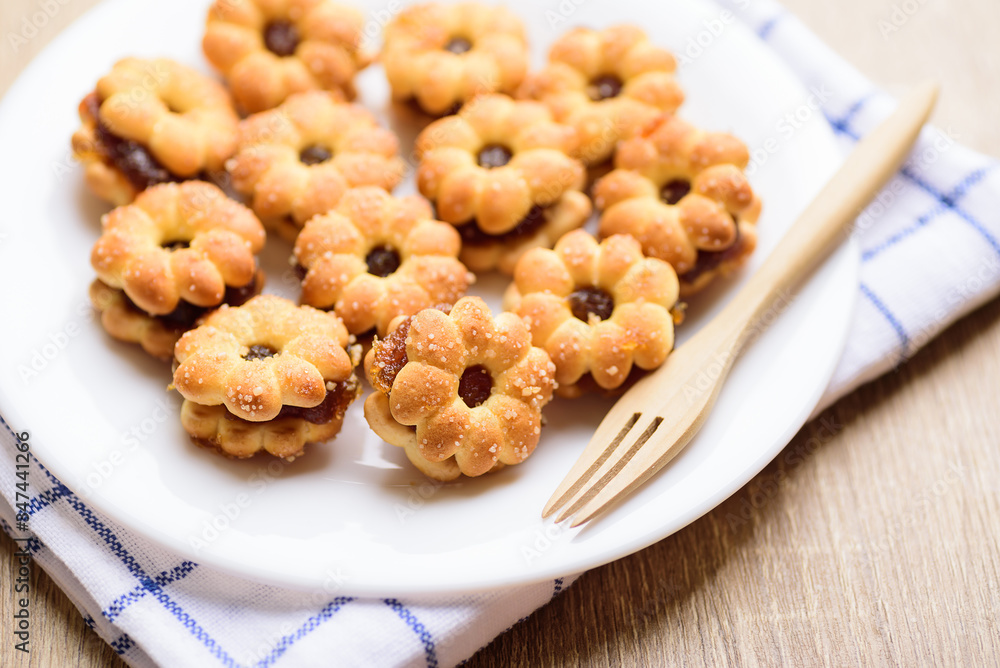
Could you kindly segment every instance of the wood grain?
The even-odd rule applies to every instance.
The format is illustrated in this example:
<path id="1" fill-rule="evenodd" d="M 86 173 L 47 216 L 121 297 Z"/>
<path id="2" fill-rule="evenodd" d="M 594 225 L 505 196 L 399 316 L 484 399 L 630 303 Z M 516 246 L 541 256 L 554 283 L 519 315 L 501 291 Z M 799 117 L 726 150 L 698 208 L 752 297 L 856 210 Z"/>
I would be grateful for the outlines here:
<path id="1" fill-rule="evenodd" d="M 1000 523 L 1000 425 L 995 417 L 1000 380 L 1000 303 L 992 303 L 957 323 L 898 370 L 849 395 L 805 428 L 772 464 L 733 497 L 692 525 L 646 550 L 590 572 L 550 604 L 481 650 L 467 665 L 477 668 L 494 666 L 743 665 L 996 665 L 1000 659 L 1000 550 L 996 536 Z M 931 75 L 944 83 L 935 121 L 974 148 L 1000 156 L 1000 128 L 992 111 L 1000 107 L 1000 54 L 992 33 L 1000 22 L 1000 3 L 973 0 L 903 3 L 893 0 L 844 0 L 836 4 L 789 0 L 784 3 L 849 60 L 890 91 L 899 92 Z M 12 655 L 5 622 L 0 623 L 0 666 L 121 666 L 115 654 L 88 628 L 64 594 L 36 567 L 33 572 L 34 652 L 29 662 Z M 70 0 L 16 53 L 6 37 L 42 6 L 37 0 L 4 0 L 0 13 L 0 89 L 4 91 L 33 55 L 95 0 Z M 5 621 L 13 607 L 7 576 L 12 570 L 13 542 L 0 537 L 0 613 Z M 920 7 L 895 31 L 887 33 L 879 21 L 892 21 L 893 6 Z"/>

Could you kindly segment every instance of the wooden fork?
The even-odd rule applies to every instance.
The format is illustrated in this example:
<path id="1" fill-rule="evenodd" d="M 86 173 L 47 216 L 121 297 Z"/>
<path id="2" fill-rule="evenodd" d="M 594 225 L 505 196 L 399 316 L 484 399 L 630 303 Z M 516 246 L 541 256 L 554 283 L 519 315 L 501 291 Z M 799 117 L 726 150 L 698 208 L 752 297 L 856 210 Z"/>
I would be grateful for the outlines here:
<path id="1" fill-rule="evenodd" d="M 733 364 L 747 342 L 777 315 L 779 296 L 783 296 L 832 250 L 838 237 L 898 169 L 936 103 L 938 87 L 931 81 L 915 87 L 901 102 L 895 113 L 859 143 L 839 170 L 806 209 L 758 271 L 715 318 L 669 356 L 665 364 L 636 383 L 609 411 L 581 456 L 544 507 L 543 518 L 559 510 L 556 522 L 574 516 L 572 526 L 579 526 L 633 491 L 658 471 L 688 443 L 703 425 Z"/>

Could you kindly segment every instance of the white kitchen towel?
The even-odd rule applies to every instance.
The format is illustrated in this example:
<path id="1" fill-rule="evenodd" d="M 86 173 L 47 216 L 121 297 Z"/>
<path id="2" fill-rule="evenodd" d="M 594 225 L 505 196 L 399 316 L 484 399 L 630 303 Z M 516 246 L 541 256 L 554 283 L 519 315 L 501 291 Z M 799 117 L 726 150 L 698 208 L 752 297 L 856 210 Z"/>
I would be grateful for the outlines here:
<path id="1" fill-rule="evenodd" d="M 305 594 L 250 582 L 201 566 L 156 546 L 96 513 L 34 460 L 28 469 L 27 500 L 17 498 L 15 424 L 0 427 L 0 523 L 72 598 L 88 623 L 132 666 L 450 666 L 464 660 L 501 632 L 554 597 L 574 580 L 573 576 L 538 585 L 446 599 L 432 604 L 393 599 L 362 599 L 339 595 L 336 573 L 325 588 Z M 1000 182 L 996 161 L 962 147 L 954 130 L 928 128 L 906 166 L 860 218 L 856 235 L 863 253 L 858 304 L 847 349 L 822 404 L 826 405 L 856 386 L 897 366 L 948 324 L 995 295 L 1000 283 Z M 892 110 L 893 101 L 832 52 L 781 6 L 769 0 L 730 0 L 718 9 L 739 15 L 799 76 L 847 149 Z"/>

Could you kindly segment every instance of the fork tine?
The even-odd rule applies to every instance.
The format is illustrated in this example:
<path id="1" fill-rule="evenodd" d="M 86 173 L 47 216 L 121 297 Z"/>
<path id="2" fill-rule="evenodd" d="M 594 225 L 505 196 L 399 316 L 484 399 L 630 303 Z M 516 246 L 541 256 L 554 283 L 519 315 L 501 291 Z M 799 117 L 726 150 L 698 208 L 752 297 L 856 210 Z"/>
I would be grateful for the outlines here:
<path id="1" fill-rule="evenodd" d="M 588 521 L 616 502 L 619 498 L 623 498 L 640 486 L 673 459 L 693 438 L 700 427 L 702 420 L 698 420 L 694 423 L 669 425 L 665 428 L 656 430 L 631 458 L 626 461 L 614 474 L 601 481 L 603 485 L 588 496 L 588 500 L 581 505 L 570 527 L 576 527 Z"/>
<path id="2" fill-rule="evenodd" d="M 545 505 L 541 516 L 545 518 L 561 507 L 591 478 L 598 468 L 611 454 L 621 441 L 628 433 L 639 418 L 640 413 L 633 410 L 617 410 L 621 406 L 617 403 L 600 424 L 586 447 Z"/>
<path id="3" fill-rule="evenodd" d="M 668 364 L 640 379 L 625 395 L 644 399 L 629 401 L 618 400 L 599 425 L 586 447 L 544 507 L 541 517 L 546 518 L 571 500 L 580 496 L 579 492 L 592 478 L 618 447 L 626 436 L 634 427 L 642 414 L 649 412 L 650 402 L 656 403 L 656 393 L 646 389 L 656 389 L 659 376 L 666 372 Z M 647 423 L 641 428 L 646 429 Z"/>
<path id="4" fill-rule="evenodd" d="M 628 432 L 608 449 L 608 453 L 601 461 L 591 468 L 591 474 L 578 485 L 574 487 L 573 493 L 568 495 L 555 521 L 560 522 L 573 514 L 605 486 L 610 478 L 616 474 L 638 451 L 663 420 L 654 413 L 649 411 L 638 415 L 638 419 L 631 424 Z"/>
<path id="5" fill-rule="evenodd" d="M 580 458 L 545 507 L 543 517 L 549 516 L 558 508 L 569 506 L 557 516 L 556 521 L 562 521 L 581 508 L 599 494 L 612 477 L 620 477 L 626 465 L 634 460 L 649 461 L 649 455 L 636 456 L 656 431 L 658 440 L 664 431 L 679 439 L 695 424 L 700 426 L 721 385 L 689 393 L 699 374 L 705 373 L 705 364 L 714 365 L 713 377 L 724 377 L 733 361 L 732 357 L 707 354 L 671 356 L 665 364 L 639 381 L 618 401 L 598 428 Z M 723 327 L 710 324 L 699 332 L 686 346 L 702 338 L 712 341 L 732 336 L 733 332 Z M 626 417 L 632 418 L 631 428 L 621 431 L 620 425 L 627 424 Z M 664 420 L 668 424 L 664 430 L 659 427 Z M 690 434 L 682 442 L 690 440 Z"/>

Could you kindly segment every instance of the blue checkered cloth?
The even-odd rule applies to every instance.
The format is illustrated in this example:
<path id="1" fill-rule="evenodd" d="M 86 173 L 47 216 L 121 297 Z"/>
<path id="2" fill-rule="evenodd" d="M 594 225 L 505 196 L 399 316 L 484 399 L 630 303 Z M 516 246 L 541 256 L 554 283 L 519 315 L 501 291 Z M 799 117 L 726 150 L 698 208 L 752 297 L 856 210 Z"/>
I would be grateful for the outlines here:
<path id="1" fill-rule="evenodd" d="M 304 594 L 242 580 L 174 555 L 95 512 L 36 461 L 31 464 L 30 534 L 15 531 L 13 460 L 15 438 L 5 422 L 0 429 L 0 525 L 23 544 L 77 606 L 87 623 L 132 666 L 227 666 L 448 666 L 461 662 L 500 633 L 542 605 L 571 583 L 572 577 L 532 586 L 454 598 L 431 605 L 395 599 L 361 599 L 318 592 Z M 847 349 L 822 405 L 901 363 L 944 327 L 996 294 L 1000 280 L 1000 179 L 995 162 L 960 146 L 954 131 L 928 128 L 906 166 L 859 219 L 856 235 L 862 250 L 860 296 Z M 727 5 L 799 75 L 805 87 L 830 91 L 823 109 L 845 150 L 892 111 L 894 102 L 827 48 L 796 19 L 771 0 L 730 0 Z"/>

